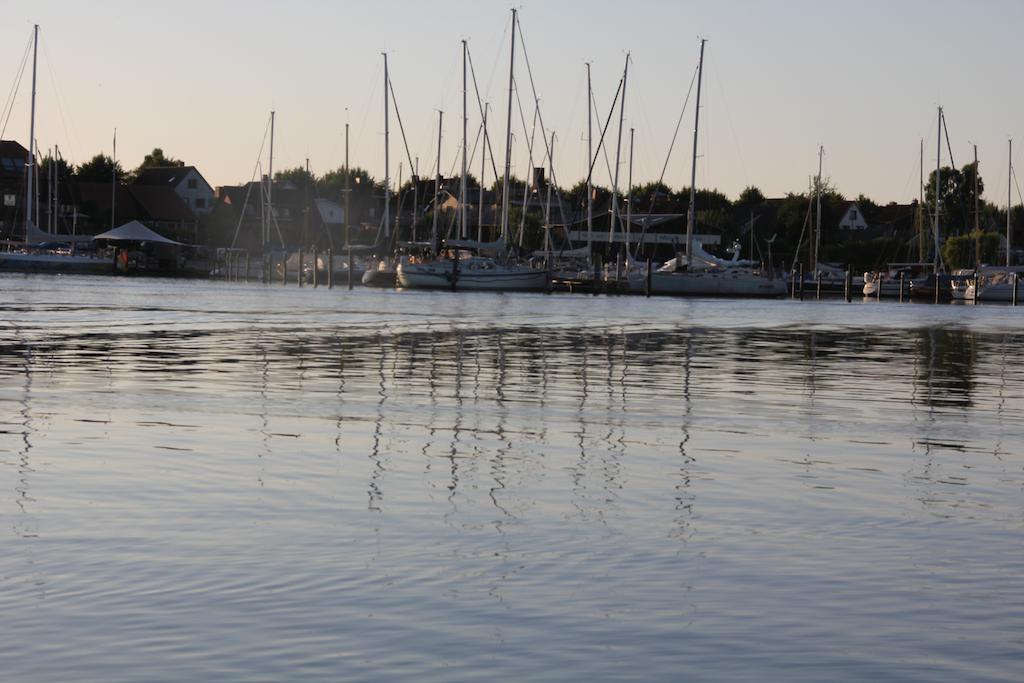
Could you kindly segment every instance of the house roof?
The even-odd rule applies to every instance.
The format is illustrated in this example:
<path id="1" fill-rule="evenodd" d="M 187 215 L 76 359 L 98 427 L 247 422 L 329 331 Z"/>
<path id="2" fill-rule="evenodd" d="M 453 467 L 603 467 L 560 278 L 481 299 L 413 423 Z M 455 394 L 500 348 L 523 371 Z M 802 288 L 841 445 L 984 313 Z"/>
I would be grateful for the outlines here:
<path id="1" fill-rule="evenodd" d="M 28 151 L 19 143 L 15 141 L 5 140 L 0 140 L 0 157 L 7 157 L 18 158 L 24 161 L 28 156 Z"/>
<path id="2" fill-rule="evenodd" d="M 21 145 L 14 141 L 0 140 L 0 174 L 7 176 L 24 176 L 25 172 L 25 164 L 29 155 L 28 151 Z"/>
<path id="3" fill-rule="evenodd" d="M 193 166 L 171 166 L 169 167 L 149 167 L 140 171 L 133 184 L 137 186 L 168 186 L 174 188 L 192 172 L 213 192 L 213 189 L 198 170 Z"/>
<path id="4" fill-rule="evenodd" d="M 125 222 L 133 218 L 152 221 L 165 222 L 195 221 L 195 215 L 171 187 L 149 186 L 124 186 L 118 185 L 116 191 L 116 211 L 115 222 Z M 109 213 L 111 200 L 111 187 L 109 183 L 80 182 L 76 184 L 85 212 L 98 216 Z"/>
<path id="5" fill-rule="evenodd" d="M 133 186 L 129 187 L 130 194 L 150 220 L 159 221 L 195 221 L 195 215 L 184 201 L 174 191 L 171 187 L 147 186 Z"/>

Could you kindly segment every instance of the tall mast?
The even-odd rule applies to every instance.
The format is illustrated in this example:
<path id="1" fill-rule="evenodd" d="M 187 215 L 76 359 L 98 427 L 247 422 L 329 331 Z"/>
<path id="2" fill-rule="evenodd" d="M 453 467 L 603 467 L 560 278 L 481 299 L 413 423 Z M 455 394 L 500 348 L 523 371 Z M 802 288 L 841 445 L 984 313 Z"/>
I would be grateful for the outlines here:
<path id="1" fill-rule="evenodd" d="M 939 193 L 939 189 L 941 169 L 941 147 L 943 120 L 942 106 L 938 108 L 937 142 L 937 161 L 935 177 L 935 210 L 933 232 L 934 245 L 933 266 L 934 271 L 937 273 L 939 269 L 940 259 L 939 216 L 940 198 Z"/>
<path id="2" fill-rule="evenodd" d="M 552 130 L 548 156 L 549 176 L 547 180 L 545 208 L 545 250 L 550 256 L 551 246 L 551 240 L 550 236 L 551 230 L 551 213 L 550 209 L 552 190 L 552 184 L 551 177 L 553 174 L 553 158 L 555 138 L 555 132 Z"/>
<path id="3" fill-rule="evenodd" d="M 691 173 L 690 194 L 687 222 L 686 247 L 686 257 L 688 269 L 692 264 L 693 234 L 695 228 L 696 214 L 695 205 L 696 191 L 695 187 L 696 175 L 697 148 L 701 91 L 702 81 L 703 58 L 706 39 L 701 39 L 696 100 Z"/>
<path id="4" fill-rule="evenodd" d="M 974 154 L 974 176 L 973 181 L 974 203 L 974 208 L 975 256 L 975 268 L 979 267 L 981 256 L 979 200 L 978 193 L 978 176 L 979 166 L 977 154 L 977 145 L 973 144 Z"/>
<path id="5" fill-rule="evenodd" d="M 270 244 L 270 225 L 274 218 L 272 204 L 273 164 L 274 138 L 275 119 L 276 111 L 271 111 L 269 160 L 267 190 L 267 216 L 266 233 L 264 237 L 264 245 Z"/>
<path id="6" fill-rule="evenodd" d="M 593 155 L 592 148 L 592 120 L 593 122 L 592 105 L 591 64 L 587 61 L 587 89 L 588 93 L 587 98 L 588 120 L 587 149 L 587 167 L 589 168 L 592 162 Z M 588 171 L 586 188 L 587 194 L 587 248 L 588 260 L 591 256 L 593 223 L 593 194 L 591 173 Z"/>
<path id="7" fill-rule="evenodd" d="M 484 193 L 484 179 L 486 171 L 487 135 L 487 112 L 489 104 L 485 102 L 483 113 L 482 128 L 483 126 L 483 137 L 481 147 L 481 173 L 479 181 L 479 191 L 478 222 L 477 241 L 483 243 Z"/>
<path id="8" fill-rule="evenodd" d="M 384 58 L 384 119 L 385 125 L 384 148 L 384 213 L 383 217 L 384 235 L 389 236 L 390 202 L 390 190 L 389 186 L 390 182 L 389 171 L 389 90 L 390 84 L 388 70 L 387 53 L 382 53 Z"/>
<path id="9" fill-rule="evenodd" d="M 351 231 L 350 228 L 351 221 L 350 214 L 350 199 L 351 189 L 350 185 L 351 175 L 349 161 L 349 123 L 345 123 L 345 176 L 344 199 L 345 242 L 347 248 L 350 244 Z"/>
<path id="10" fill-rule="evenodd" d="M 819 168 L 816 180 L 815 188 L 816 202 L 816 220 L 814 250 L 812 262 L 813 268 L 813 272 L 817 274 L 820 256 L 821 230 L 822 217 L 821 214 L 821 187 L 823 152 L 823 146 L 819 146 Z"/>
<path id="11" fill-rule="evenodd" d="M 54 176 L 53 204 L 54 214 L 53 227 L 53 232 L 57 232 L 59 228 L 58 221 L 60 215 L 59 192 L 59 166 L 57 162 L 60 158 L 59 146 L 55 145 Z"/>
<path id="12" fill-rule="evenodd" d="M 436 250 L 438 241 L 438 200 L 440 195 L 441 169 L 440 165 L 441 159 L 441 144 L 443 115 L 443 111 L 439 111 L 438 135 L 437 148 L 437 165 L 435 178 L 434 199 L 432 204 L 433 208 L 432 213 L 431 244 L 431 248 Z"/>
<path id="13" fill-rule="evenodd" d="M 629 159 L 626 201 L 627 214 L 625 232 L 625 239 L 626 253 L 629 254 L 632 214 L 633 164 L 634 142 L 635 129 L 630 127 L 630 136 Z"/>
<path id="14" fill-rule="evenodd" d="M 460 238 L 465 239 L 467 235 L 466 207 L 467 199 L 467 162 L 467 128 L 468 124 L 467 101 L 467 41 L 462 39 L 463 53 L 463 110 L 462 133 L 462 161 L 459 202 Z"/>
<path id="15" fill-rule="evenodd" d="M 33 218 L 32 211 L 33 204 L 32 200 L 33 194 L 33 171 L 35 164 L 35 133 L 36 87 L 37 52 L 39 25 L 33 25 L 33 63 L 32 80 L 29 149 L 29 157 L 26 167 L 28 179 L 26 185 L 26 226 L 25 243 L 29 243 L 29 227 L 32 223 Z"/>
<path id="16" fill-rule="evenodd" d="M 919 189 L 918 220 L 918 258 L 919 262 L 924 262 L 926 256 L 925 245 L 924 214 L 924 188 L 923 171 L 924 141 L 921 137 L 920 144 L 920 168 Z"/>
<path id="17" fill-rule="evenodd" d="M 1013 171 L 1012 158 L 1012 137 L 1008 142 L 1009 146 L 1008 153 L 1008 195 L 1007 208 L 1006 231 L 1006 265 L 1008 269 L 1011 265 L 1011 249 L 1012 243 L 1011 220 L 1011 213 L 1012 199 L 1011 195 Z"/>
<path id="18" fill-rule="evenodd" d="M 111 229 L 114 229 L 115 225 L 115 213 L 116 195 L 117 177 L 116 154 L 116 127 L 113 134 L 112 164 L 111 213 Z"/>
<path id="19" fill-rule="evenodd" d="M 622 97 L 620 103 L 620 114 L 617 141 L 616 158 L 613 176 L 613 180 L 611 202 L 611 218 L 609 228 L 609 242 L 612 242 L 617 220 L 619 216 L 618 205 L 618 188 L 619 172 L 621 160 L 621 150 L 624 115 L 626 88 L 630 56 L 627 52 L 625 63 L 622 86 Z"/>
<path id="20" fill-rule="evenodd" d="M 511 126 L 514 82 L 514 68 L 517 9 L 512 9 L 512 18 L 510 50 L 509 91 L 507 113 L 506 147 L 505 154 L 505 166 L 502 187 L 501 239 L 507 239 L 509 212 L 509 187 L 511 167 L 511 145 L 512 131 Z"/>
<path id="21" fill-rule="evenodd" d="M 48 183 L 47 204 L 47 232 L 53 233 L 53 186 L 54 168 L 52 150 L 48 150 L 48 160 L 47 179 Z"/>

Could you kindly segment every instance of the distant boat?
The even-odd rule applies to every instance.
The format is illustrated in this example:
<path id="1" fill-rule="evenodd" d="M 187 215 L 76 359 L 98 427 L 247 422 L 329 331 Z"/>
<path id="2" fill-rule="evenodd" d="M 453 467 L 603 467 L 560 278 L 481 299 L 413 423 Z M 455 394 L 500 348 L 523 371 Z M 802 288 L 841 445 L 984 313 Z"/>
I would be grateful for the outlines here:
<path id="1" fill-rule="evenodd" d="M 98 258 L 89 253 L 79 253 L 77 245 L 87 241 L 92 249 L 92 237 L 85 235 L 66 235 L 49 233 L 37 228 L 33 220 L 33 184 L 36 180 L 35 147 L 36 60 L 39 26 L 33 25 L 33 64 L 31 102 L 29 156 L 25 200 L 25 239 L 22 247 L 0 253 L 0 270 L 22 272 L 91 273 L 110 273 L 114 271 L 114 261 L 105 256 Z"/>
<path id="2" fill-rule="evenodd" d="M 977 280 L 977 288 L 974 281 L 967 285 L 964 296 L 967 300 L 987 302 L 1011 302 L 1014 297 L 1014 287 L 1017 288 L 1018 298 L 1022 292 L 1022 288 L 1019 282 L 1024 274 L 1024 267 L 1017 267 L 1005 268 L 985 267 L 980 270 Z"/>
<path id="3" fill-rule="evenodd" d="M 443 258 L 421 263 L 400 263 L 397 268 L 397 280 L 400 287 L 407 288 L 420 288 L 474 290 L 544 291 L 548 286 L 549 281 L 548 272 L 525 265 L 510 263 L 501 263 L 491 258 L 479 256 L 469 256 L 465 258 Z"/>
<path id="4" fill-rule="evenodd" d="M 694 140 L 691 164 L 691 182 L 687 226 L 686 253 L 667 262 L 658 269 L 647 274 L 646 268 L 631 267 L 629 277 L 629 287 L 634 292 L 647 291 L 652 294 L 691 296 L 779 297 L 786 294 L 786 283 L 782 278 L 772 277 L 767 273 L 748 264 L 722 262 L 707 254 L 694 239 L 693 232 L 696 222 L 695 189 L 698 131 L 705 39 L 701 39 L 698 71 L 695 116 Z M 705 258 L 698 257 L 698 249 Z"/>
<path id="5" fill-rule="evenodd" d="M 550 281 L 548 271 L 535 268 L 506 258 L 509 212 L 509 181 L 511 170 L 511 126 L 512 116 L 517 10 L 512 9 L 512 17 L 508 112 L 506 136 L 506 163 L 503 177 L 501 235 L 497 241 L 484 244 L 453 240 L 448 242 L 449 250 L 435 259 L 421 262 L 408 260 L 398 265 L 396 271 L 398 285 L 404 288 L 443 288 L 497 291 L 542 291 L 548 288 Z M 499 257 L 494 258 L 462 252 L 461 245 L 480 251 L 493 249 Z M 463 45 L 463 90 L 466 91 L 466 44 L 464 40 Z M 465 210 L 460 208 L 459 217 L 460 227 L 465 226 Z M 464 136 L 463 150 L 467 149 Z M 465 186 L 463 182 L 463 198 L 465 195 Z M 440 165 L 440 148 L 438 158 Z"/>

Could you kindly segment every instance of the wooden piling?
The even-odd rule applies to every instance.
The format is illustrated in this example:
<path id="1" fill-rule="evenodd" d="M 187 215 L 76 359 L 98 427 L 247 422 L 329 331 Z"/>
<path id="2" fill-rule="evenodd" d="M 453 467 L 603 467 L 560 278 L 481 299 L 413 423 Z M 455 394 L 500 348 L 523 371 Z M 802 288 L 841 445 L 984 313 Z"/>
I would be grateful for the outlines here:
<path id="1" fill-rule="evenodd" d="M 250 255 L 247 250 L 245 257 L 245 282 L 248 283 L 250 275 Z"/>
<path id="2" fill-rule="evenodd" d="M 1017 273 L 1013 272 L 1011 280 L 1012 286 L 1011 305 L 1016 307 L 1018 299 L 1018 282 L 1019 278 Z"/>
<path id="3" fill-rule="evenodd" d="M 934 277 L 934 303 L 937 304 L 940 302 L 940 283 L 939 274 L 935 272 Z"/>
<path id="4" fill-rule="evenodd" d="M 804 268 L 802 262 L 799 265 L 798 284 L 799 294 L 799 298 L 802 302 L 804 299 Z"/>
<path id="5" fill-rule="evenodd" d="M 647 262 L 647 266 L 645 276 L 645 296 L 649 298 L 651 296 L 652 288 L 652 273 L 653 259 L 650 257 L 648 257 Z"/>
<path id="6" fill-rule="evenodd" d="M 453 251 L 452 275 L 451 282 L 451 291 L 453 292 L 457 291 L 457 284 L 459 273 L 459 251 L 456 247 Z"/>
<path id="7" fill-rule="evenodd" d="M 899 290 L 898 299 L 899 303 L 904 303 L 905 281 L 905 272 L 901 271 L 899 275 Z"/>
<path id="8" fill-rule="evenodd" d="M 820 271 L 816 275 L 816 300 L 820 300 L 821 298 L 822 275 Z"/>
<path id="9" fill-rule="evenodd" d="M 353 287 L 353 280 L 354 262 L 352 249 L 351 245 L 348 246 L 347 261 L 348 268 L 347 271 L 347 286 L 350 291 Z"/>
<path id="10" fill-rule="evenodd" d="M 317 288 L 319 283 L 318 268 L 319 263 L 318 258 L 318 251 L 314 248 L 312 255 L 312 265 L 313 269 L 312 282 L 314 288 Z"/>
<path id="11" fill-rule="evenodd" d="M 281 258 L 282 274 L 281 283 L 282 281 L 282 286 L 286 286 L 287 282 L 287 252 L 284 252 Z"/>
<path id="12" fill-rule="evenodd" d="M 852 271 L 848 268 L 845 273 L 844 284 L 844 290 L 845 300 L 848 304 L 852 301 Z"/>
<path id="13" fill-rule="evenodd" d="M 304 285 L 304 254 L 301 248 L 298 252 L 297 277 L 297 283 L 300 288 Z"/>
<path id="14" fill-rule="evenodd" d="M 327 271 L 328 289 L 333 289 L 333 277 L 334 273 L 333 262 L 333 249 L 329 248 L 327 252 Z"/>

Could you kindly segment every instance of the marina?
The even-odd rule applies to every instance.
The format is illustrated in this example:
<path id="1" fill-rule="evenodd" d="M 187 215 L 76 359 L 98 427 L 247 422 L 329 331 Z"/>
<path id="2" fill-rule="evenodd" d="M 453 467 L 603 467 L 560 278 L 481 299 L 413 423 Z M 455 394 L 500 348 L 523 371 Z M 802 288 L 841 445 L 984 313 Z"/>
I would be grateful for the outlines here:
<path id="1" fill-rule="evenodd" d="M 892 5 L 737 3 L 446 3 L 52 3 L 11 4 L 0 29 L 0 225 L 0 680 L 31 683 L 588 681 L 1014 683 L 1024 680 L 1024 321 L 1024 197 L 1018 175 L 1023 97 L 1008 50 L 1024 20 L 1024 4 L 910 0 Z"/>

